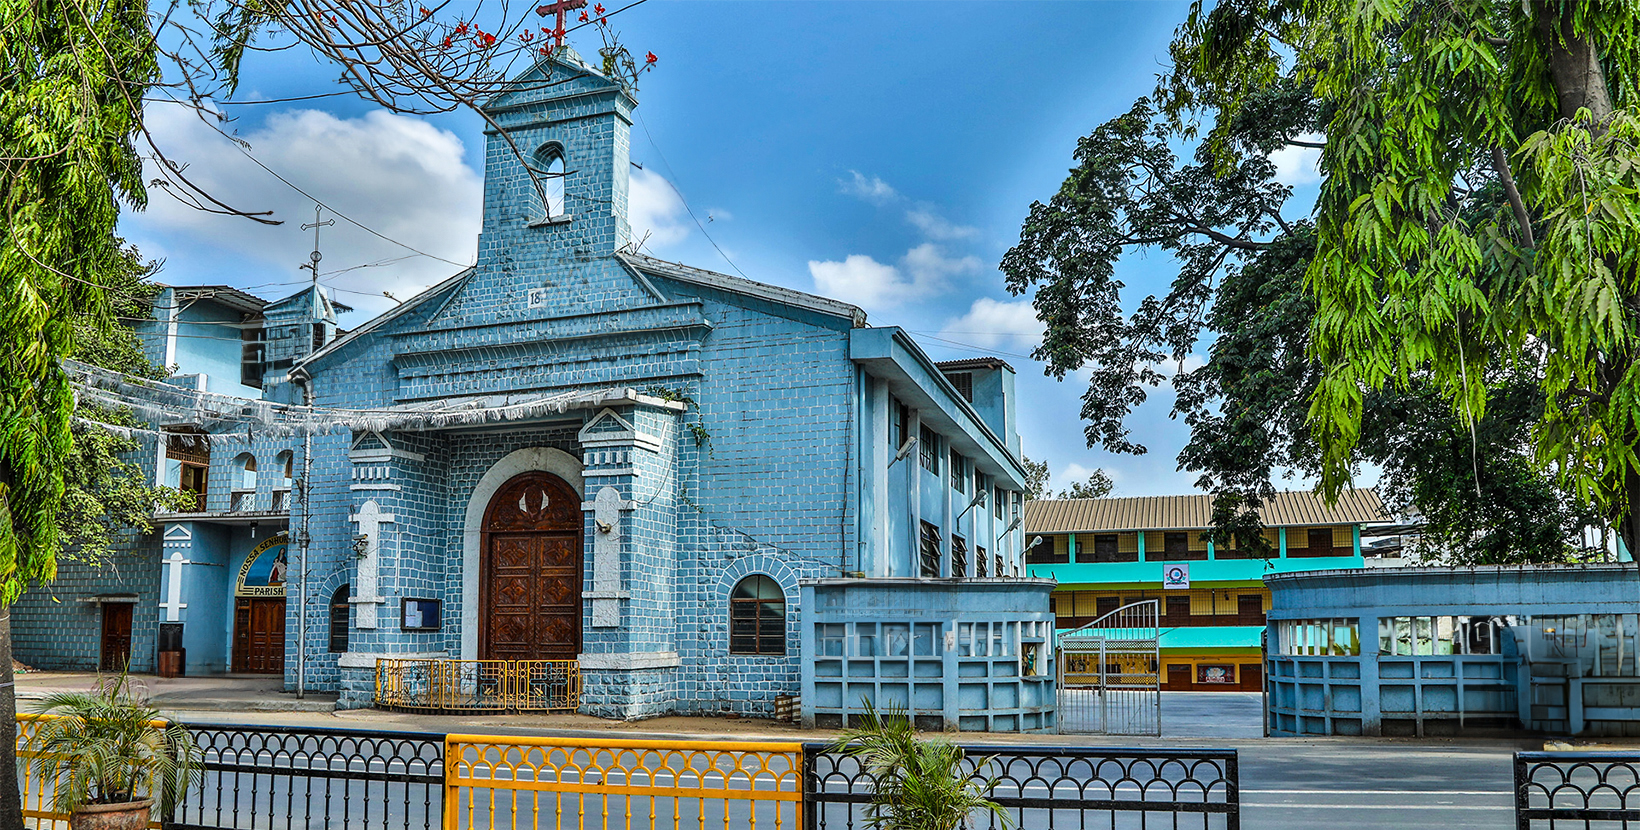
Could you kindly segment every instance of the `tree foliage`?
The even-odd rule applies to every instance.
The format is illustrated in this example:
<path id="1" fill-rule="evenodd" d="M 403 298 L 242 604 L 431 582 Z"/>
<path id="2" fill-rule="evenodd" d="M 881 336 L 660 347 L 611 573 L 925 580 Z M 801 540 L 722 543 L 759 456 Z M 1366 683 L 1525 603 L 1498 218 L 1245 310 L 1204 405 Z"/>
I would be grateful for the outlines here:
<path id="1" fill-rule="evenodd" d="M 1114 489 L 1114 482 L 1103 469 L 1095 469 L 1085 480 L 1072 482 L 1068 488 L 1061 490 L 1057 497 L 1061 499 L 1091 499 L 1104 498 L 1110 495 Z"/>
<path id="2" fill-rule="evenodd" d="M 1126 420 L 1156 384 L 1171 383 L 1176 396 L 1172 414 L 1190 426 L 1190 438 L 1177 457 L 1180 468 L 1198 474 L 1197 486 L 1214 494 L 1214 541 L 1261 556 L 1272 554 L 1256 510 L 1284 475 L 1320 476 L 1324 457 L 1310 427 L 1310 402 L 1327 372 L 1311 351 L 1317 303 L 1304 284 L 1318 247 L 1316 224 L 1282 216 L 1290 192 L 1276 181 L 1269 154 L 1283 147 L 1315 145 L 1328 107 L 1291 81 L 1252 98 L 1218 144 L 1202 141 L 1191 158 L 1178 158 L 1179 132 L 1145 100 L 1095 130 L 1077 146 L 1077 166 L 1050 203 L 1033 205 L 1018 244 L 1003 261 L 1009 287 L 1018 294 L 1030 291 L 1047 330 L 1041 355 L 1058 375 L 1087 366 L 1092 380 L 1083 401 L 1088 439 L 1114 451 L 1144 453 L 1128 436 Z M 1427 373 L 1412 374 L 1405 386 L 1375 391 L 1363 398 L 1365 425 L 1349 461 L 1383 468 L 1382 494 L 1393 511 L 1424 518 L 1427 555 L 1470 564 L 1564 560 L 1579 553 L 1590 516 L 1585 503 L 1531 461 L 1531 440 L 1520 419 L 1535 417 L 1522 385 L 1525 368 L 1498 365 L 1477 377 L 1511 396 L 1509 405 L 1470 421 L 1436 401 Z M 1180 270 L 1164 294 L 1134 301 L 1115 274 L 1122 257 L 1157 249 L 1174 254 Z M 1457 205 L 1465 216 L 1489 216 L 1505 203 L 1501 189 L 1485 185 L 1463 194 Z M 1186 371 L 1185 360 L 1205 349 L 1205 365 Z"/>
<path id="3" fill-rule="evenodd" d="M 1047 461 L 1034 461 L 1028 457 L 1022 456 L 1021 462 L 1026 474 L 1025 486 L 1028 499 L 1037 499 L 1049 497 L 1050 470 Z"/>
<path id="4" fill-rule="evenodd" d="M 93 566 L 118 566 L 116 546 L 126 535 L 152 533 L 155 506 L 179 510 L 191 509 L 193 498 L 177 489 L 149 484 L 140 466 L 131 460 L 144 444 L 125 430 L 144 426 L 129 410 L 80 401 L 76 404 L 71 448 L 63 469 L 64 489 L 58 518 L 62 558 Z M 152 379 L 165 378 L 164 370 L 153 365 L 144 355 L 131 322 L 149 318 L 158 288 L 147 280 L 158 266 L 144 263 L 134 247 L 121 250 L 118 269 L 109 275 L 106 291 L 114 321 L 105 326 L 86 319 L 76 320 L 77 360 L 104 368 Z"/>
<path id="5" fill-rule="evenodd" d="M 1634 254 L 1640 189 L 1635 187 L 1637 75 L 1640 71 L 1640 14 L 1632 2 L 1554 0 L 1357 3 L 1346 0 L 1231 0 L 1211 8 L 1197 2 L 1171 46 L 1175 69 L 1161 81 L 1162 108 L 1185 135 L 1207 124 L 1205 147 L 1221 170 L 1235 165 L 1237 127 L 1268 92 L 1296 84 L 1310 90 L 1325 114 L 1315 253 L 1305 276 L 1316 305 L 1310 352 L 1324 369 L 1307 414 L 1319 448 L 1323 488 L 1334 495 L 1349 481 L 1372 394 L 1427 384 L 1467 424 L 1484 419 L 1496 377 L 1527 377 L 1541 391 L 1542 411 L 1530 425 L 1536 467 L 1554 471 L 1577 498 L 1593 502 L 1634 546 L 1640 538 L 1640 376 L 1635 367 L 1640 278 Z M 1473 214 L 1465 203 L 1486 188 L 1499 193 L 1495 209 Z"/>

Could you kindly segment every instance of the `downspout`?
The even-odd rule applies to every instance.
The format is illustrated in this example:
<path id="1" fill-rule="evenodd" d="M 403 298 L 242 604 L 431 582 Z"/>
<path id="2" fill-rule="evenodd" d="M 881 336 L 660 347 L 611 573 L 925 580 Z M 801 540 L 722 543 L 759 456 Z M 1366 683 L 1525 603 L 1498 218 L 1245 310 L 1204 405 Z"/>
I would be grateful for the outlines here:
<path id="1" fill-rule="evenodd" d="M 291 380 L 302 388 L 304 406 L 307 410 L 303 423 L 303 472 L 300 488 L 302 513 L 300 526 L 298 576 L 297 674 L 296 699 L 305 699 L 305 666 L 307 615 L 307 590 L 310 537 L 311 495 L 312 414 L 313 396 L 310 378 L 304 370 L 297 368 L 288 373 Z"/>

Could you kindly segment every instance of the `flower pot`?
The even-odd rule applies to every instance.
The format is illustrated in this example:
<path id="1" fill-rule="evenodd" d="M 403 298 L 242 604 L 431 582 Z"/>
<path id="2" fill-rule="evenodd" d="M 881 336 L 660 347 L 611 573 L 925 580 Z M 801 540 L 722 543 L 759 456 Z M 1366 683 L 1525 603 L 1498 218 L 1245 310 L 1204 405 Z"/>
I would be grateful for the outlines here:
<path id="1" fill-rule="evenodd" d="M 150 820 L 152 798 L 122 803 L 85 805 L 71 814 L 68 821 L 70 830 L 145 830 Z"/>

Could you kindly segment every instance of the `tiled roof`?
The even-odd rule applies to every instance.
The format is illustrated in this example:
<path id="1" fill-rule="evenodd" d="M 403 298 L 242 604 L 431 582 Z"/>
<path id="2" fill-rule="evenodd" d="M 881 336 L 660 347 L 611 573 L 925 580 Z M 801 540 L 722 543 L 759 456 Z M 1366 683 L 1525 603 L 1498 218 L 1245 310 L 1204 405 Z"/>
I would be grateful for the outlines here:
<path id="1" fill-rule="evenodd" d="M 1026 503 L 1024 525 L 1027 533 L 1071 533 L 1130 530 L 1205 529 L 1211 526 L 1212 496 L 1203 494 L 1149 497 L 1035 500 Z M 1284 491 L 1267 501 L 1259 511 L 1264 524 L 1271 527 L 1349 525 L 1389 520 L 1376 493 L 1370 489 L 1345 490 L 1336 505 L 1330 506 L 1317 494 L 1306 491 Z"/>
<path id="2" fill-rule="evenodd" d="M 974 369 L 995 369 L 1004 368 L 1010 371 L 1015 371 L 1011 365 L 997 357 L 991 356 L 966 358 L 937 362 L 936 367 L 943 371 L 960 371 Z"/>

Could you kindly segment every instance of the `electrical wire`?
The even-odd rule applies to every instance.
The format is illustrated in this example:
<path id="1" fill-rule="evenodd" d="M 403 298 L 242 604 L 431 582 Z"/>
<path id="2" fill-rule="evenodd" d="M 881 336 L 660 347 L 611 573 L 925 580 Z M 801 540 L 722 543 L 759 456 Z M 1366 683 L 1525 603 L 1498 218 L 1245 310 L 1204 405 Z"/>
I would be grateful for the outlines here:
<path id="1" fill-rule="evenodd" d="M 751 279 L 723 250 L 707 231 L 690 206 L 687 200 L 673 180 L 677 177 L 649 130 L 641 111 L 634 110 L 648 141 L 668 173 L 667 184 L 679 198 L 686 211 L 708 241 L 726 262 L 744 279 Z"/>

